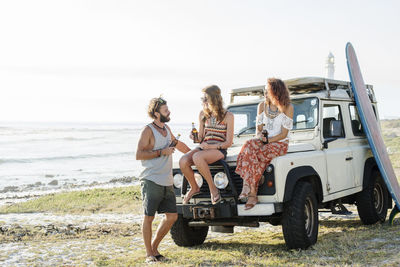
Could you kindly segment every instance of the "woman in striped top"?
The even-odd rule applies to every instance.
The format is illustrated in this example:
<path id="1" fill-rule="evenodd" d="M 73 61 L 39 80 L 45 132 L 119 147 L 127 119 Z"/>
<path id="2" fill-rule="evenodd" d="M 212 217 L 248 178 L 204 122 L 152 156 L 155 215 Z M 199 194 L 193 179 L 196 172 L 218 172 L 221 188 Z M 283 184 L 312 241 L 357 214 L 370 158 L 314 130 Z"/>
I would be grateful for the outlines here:
<path id="1" fill-rule="evenodd" d="M 208 165 L 226 157 L 226 149 L 232 145 L 234 128 L 234 117 L 232 113 L 223 108 L 223 102 L 220 87 L 213 85 L 203 89 L 204 96 L 202 97 L 203 109 L 199 115 L 199 139 L 201 142 L 199 146 L 187 153 L 181 158 L 179 163 L 182 172 L 188 181 L 191 188 L 188 193 L 184 196 L 183 204 L 188 204 L 190 199 L 195 195 L 200 193 L 200 189 L 195 180 L 193 171 L 191 166 L 195 165 L 208 184 L 210 191 L 212 204 L 216 204 L 221 200 L 221 196 L 213 181 L 211 173 Z"/>

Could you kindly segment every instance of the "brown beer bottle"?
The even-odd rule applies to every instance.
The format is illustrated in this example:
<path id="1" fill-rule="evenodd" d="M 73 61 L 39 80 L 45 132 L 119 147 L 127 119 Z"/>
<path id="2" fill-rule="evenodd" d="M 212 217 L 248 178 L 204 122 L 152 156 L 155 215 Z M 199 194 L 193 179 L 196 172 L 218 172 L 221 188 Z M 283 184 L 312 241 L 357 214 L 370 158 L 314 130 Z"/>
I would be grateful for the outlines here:
<path id="1" fill-rule="evenodd" d="M 194 143 L 199 143 L 200 141 L 199 142 L 198 132 L 196 128 L 195 129 L 195 125 L 193 121 L 192 123 L 192 130 L 191 132 L 193 136 L 193 139 Z"/>
<path id="2" fill-rule="evenodd" d="M 263 137 L 267 138 L 266 139 L 266 142 L 263 141 L 264 144 L 268 144 L 269 143 L 268 138 L 268 132 L 265 128 L 264 130 L 264 125 L 266 124 L 262 124 L 263 129 L 262 130 Z"/>
<path id="3" fill-rule="evenodd" d="M 178 134 L 174 140 L 172 140 L 170 145 L 168 146 L 171 147 L 175 147 L 177 144 L 180 137 L 180 134 Z"/>

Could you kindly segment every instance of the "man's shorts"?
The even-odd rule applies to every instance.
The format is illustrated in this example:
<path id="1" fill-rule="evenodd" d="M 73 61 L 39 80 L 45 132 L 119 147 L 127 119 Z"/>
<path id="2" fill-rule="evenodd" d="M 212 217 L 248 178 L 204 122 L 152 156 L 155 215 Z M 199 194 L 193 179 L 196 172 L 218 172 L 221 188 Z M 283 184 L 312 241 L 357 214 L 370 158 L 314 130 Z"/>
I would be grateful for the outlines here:
<path id="1" fill-rule="evenodd" d="M 157 184 L 150 180 L 142 179 L 141 182 L 141 188 L 143 203 L 143 207 L 145 215 L 150 216 L 154 216 L 156 212 L 159 213 L 176 213 L 177 211 L 176 204 L 176 200 L 174 191 L 173 186 L 162 186 Z"/>

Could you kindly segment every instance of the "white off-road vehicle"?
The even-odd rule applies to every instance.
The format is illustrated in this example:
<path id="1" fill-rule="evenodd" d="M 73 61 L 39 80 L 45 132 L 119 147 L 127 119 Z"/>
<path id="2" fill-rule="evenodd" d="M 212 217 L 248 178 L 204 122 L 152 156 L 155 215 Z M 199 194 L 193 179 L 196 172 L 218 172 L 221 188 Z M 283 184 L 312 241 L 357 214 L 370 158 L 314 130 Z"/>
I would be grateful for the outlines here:
<path id="1" fill-rule="evenodd" d="M 234 226 L 258 227 L 260 222 L 268 222 L 274 225 L 282 225 L 284 238 L 288 248 L 307 248 L 317 241 L 319 220 L 318 211 L 330 211 L 336 214 L 347 214 L 349 210 L 342 204 L 356 204 L 361 222 L 368 224 L 385 221 L 388 208 L 392 208 L 392 199 L 381 176 L 362 128 L 349 82 L 313 77 L 285 80 L 286 85 L 289 89 L 294 110 L 294 127 L 289 133 L 290 142 L 287 154 L 273 159 L 270 165 L 266 168 L 258 189 L 259 204 L 249 210 L 244 210 L 244 203 L 238 202 L 238 195 L 241 191 L 243 181 L 235 172 L 237 155 L 245 141 L 254 137 L 258 102 L 263 101 L 263 86 L 233 89 L 231 93 L 231 103 L 226 108 L 235 115 L 235 132 L 234 145 L 228 149 L 228 155 L 225 161 L 221 160 L 209 166 L 215 182 L 224 200 L 215 205 L 211 205 L 208 185 L 194 167 L 196 180 L 201 188 L 201 194 L 192 198 L 189 204 L 182 205 L 182 197 L 190 188 L 178 167 L 173 169 L 175 190 L 179 217 L 170 232 L 174 241 L 178 246 L 192 246 L 202 244 L 206 238 L 210 225 L 213 231 L 232 233 Z M 372 85 L 366 86 L 378 121 L 379 119 L 377 105 Z"/>

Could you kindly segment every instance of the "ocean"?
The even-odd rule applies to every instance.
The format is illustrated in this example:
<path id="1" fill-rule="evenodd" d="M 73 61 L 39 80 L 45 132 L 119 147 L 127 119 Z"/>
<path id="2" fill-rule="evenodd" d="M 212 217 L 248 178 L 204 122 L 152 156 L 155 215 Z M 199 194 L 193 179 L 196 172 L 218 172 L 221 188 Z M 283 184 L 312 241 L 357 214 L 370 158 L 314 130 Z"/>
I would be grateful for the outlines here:
<path id="1" fill-rule="evenodd" d="M 135 152 L 142 128 L 147 124 L 145 122 L 128 124 L 96 123 L 0 123 L 0 200 L 72 189 L 77 188 L 100 186 L 116 186 L 129 183 L 137 184 L 137 177 L 141 171 L 141 163 L 135 159 Z M 191 123 L 186 124 L 169 124 L 175 136 L 181 133 L 181 141 L 185 142 L 190 148 L 194 145 L 188 136 L 191 129 Z M 183 155 L 178 150 L 173 155 L 175 162 Z"/>

